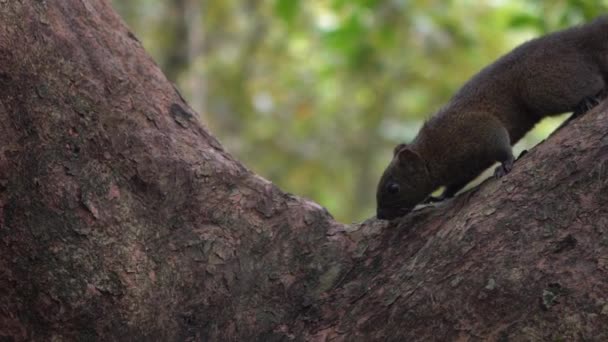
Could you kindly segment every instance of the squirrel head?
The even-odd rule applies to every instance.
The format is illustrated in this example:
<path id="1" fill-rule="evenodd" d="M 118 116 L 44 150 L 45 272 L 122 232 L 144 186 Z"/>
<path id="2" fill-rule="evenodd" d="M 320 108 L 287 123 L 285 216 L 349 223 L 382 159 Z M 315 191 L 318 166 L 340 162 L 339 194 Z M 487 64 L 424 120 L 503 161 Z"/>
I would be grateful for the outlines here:
<path id="1" fill-rule="evenodd" d="M 400 144 L 395 147 L 392 161 L 384 172 L 378 185 L 376 197 L 377 199 L 377 218 L 382 219 L 392 219 L 406 214 L 412 210 L 416 205 L 424 200 L 433 189 L 430 175 L 425 160 L 417 153 L 411 149 L 405 144 Z"/>

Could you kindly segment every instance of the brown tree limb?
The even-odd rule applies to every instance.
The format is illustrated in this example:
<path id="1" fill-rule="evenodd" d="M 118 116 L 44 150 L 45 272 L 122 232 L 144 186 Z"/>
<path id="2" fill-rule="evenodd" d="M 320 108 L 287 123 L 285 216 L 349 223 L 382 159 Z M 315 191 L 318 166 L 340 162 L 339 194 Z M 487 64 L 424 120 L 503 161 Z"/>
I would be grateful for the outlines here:
<path id="1" fill-rule="evenodd" d="M 500 180 L 492 180 L 440 206 L 425 208 L 390 223 L 373 220 L 350 226 L 337 223 L 318 204 L 286 194 L 233 159 L 200 122 L 105 1 L 8 1 L 0 4 L 0 147 L 0 338 L 7 340 L 320 340 L 473 340 L 608 339 L 608 218 L 606 206 L 608 181 L 608 109 L 606 103 L 566 127 L 517 162 L 511 174 Z"/>

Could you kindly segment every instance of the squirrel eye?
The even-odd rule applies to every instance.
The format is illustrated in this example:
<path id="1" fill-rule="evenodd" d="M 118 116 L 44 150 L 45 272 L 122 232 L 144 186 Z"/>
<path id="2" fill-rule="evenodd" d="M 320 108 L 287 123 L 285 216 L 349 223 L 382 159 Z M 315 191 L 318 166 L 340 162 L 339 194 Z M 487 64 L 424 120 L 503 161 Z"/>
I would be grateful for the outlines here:
<path id="1" fill-rule="evenodd" d="M 390 183 L 387 188 L 387 189 L 390 194 L 395 194 L 399 192 L 400 188 L 398 184 L 396 183 Z"/>

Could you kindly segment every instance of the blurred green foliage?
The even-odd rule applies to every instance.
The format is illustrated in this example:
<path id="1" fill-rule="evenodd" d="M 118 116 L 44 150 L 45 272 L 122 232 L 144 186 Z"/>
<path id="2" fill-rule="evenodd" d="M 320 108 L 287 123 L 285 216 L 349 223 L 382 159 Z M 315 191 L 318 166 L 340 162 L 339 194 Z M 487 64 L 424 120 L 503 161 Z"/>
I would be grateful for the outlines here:
<path id="1" fill-rule="evenodd" d="M 523 41 L 550 31 L 585 22 L 606 11 L 608 0 L 533 1 L 529 0 L 463 0 L 443 1 L 421 0 L 130 0 L 115 0 L 114 5 L 166 73 L 178 86 L 194 108 L 227 149 L 257 173 L 271 180 L 287 191 L 308 197 L 325 206 L 342 222 L 360 220 L 374 215 L 376 182 L 390 159 L 393 146 L 413 138 L 424 119 L 438 110 L 461 85 L 478 70 Z M 559 124 L 559 119 L 550 119 L 541 123 L 521 144 L 520 149 L 535 144 Z"/>

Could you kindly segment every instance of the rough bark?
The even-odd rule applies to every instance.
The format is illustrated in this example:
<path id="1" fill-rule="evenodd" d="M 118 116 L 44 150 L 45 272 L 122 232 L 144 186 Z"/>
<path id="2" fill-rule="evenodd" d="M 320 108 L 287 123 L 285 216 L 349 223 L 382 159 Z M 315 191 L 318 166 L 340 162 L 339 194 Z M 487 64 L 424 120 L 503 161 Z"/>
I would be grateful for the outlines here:
<path id="1" fill-rule="evenodd" d="M 425 208 L 390 223 L 372 220 L 354 226 L 337 223 L 318 204 L 284 193 L 234 160 L 200 122 L 105 1 L 6 1 L 0 2 L 0 308 L 0 340 L 94 340 L 347 340 L 608 340 L 608 136 L 608 105 L 603 105 L 563 129 L 518 161 L 512 173 L 499 181 L 493 180 L 440 206 Z"/>

